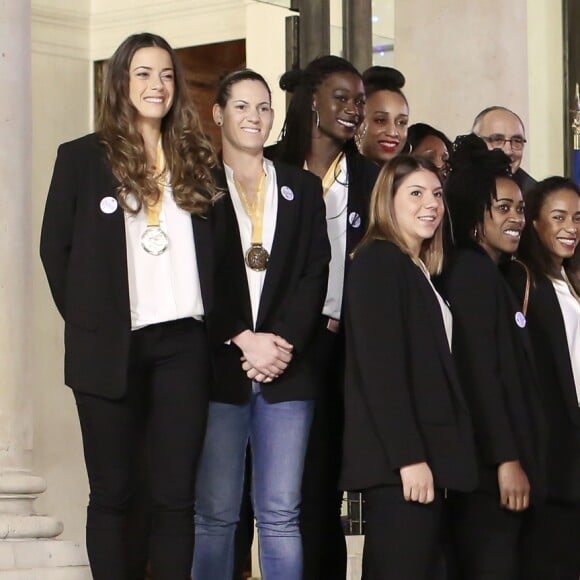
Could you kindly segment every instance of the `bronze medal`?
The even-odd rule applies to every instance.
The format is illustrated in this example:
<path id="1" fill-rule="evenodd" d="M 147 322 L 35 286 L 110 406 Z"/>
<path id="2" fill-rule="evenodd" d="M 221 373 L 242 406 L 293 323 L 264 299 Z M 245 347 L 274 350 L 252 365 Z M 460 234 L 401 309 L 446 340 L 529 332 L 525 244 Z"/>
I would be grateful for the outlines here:
<path id="1" fill-rule="evenodd" d="M 268 251 L 260 244 L 252 244 L 245 254 L 245 259 L 247 266 L 251 269 L 255 271 L 262 271 L 266 270 L 268 263 L 270 257 Z"/>

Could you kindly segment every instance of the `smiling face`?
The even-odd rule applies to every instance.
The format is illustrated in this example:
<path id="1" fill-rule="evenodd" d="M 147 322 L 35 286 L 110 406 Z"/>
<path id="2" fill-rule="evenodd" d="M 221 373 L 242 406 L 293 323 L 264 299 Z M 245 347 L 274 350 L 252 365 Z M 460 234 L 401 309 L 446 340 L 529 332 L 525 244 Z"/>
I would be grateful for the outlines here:
<path id="1" fill-rule="evenodd" d="M 364 155 L 378 162 L 386 162 L 401 152 L 406 142 L 409 116 L 408 106 L 403 96 L 396 92 L 388 90 L 378 90 L 368 97 L 365 109 L 366 113 L 365 125 L 366 129 L 361 132 L 361 150 Z"/>
<path id="2" fill-rule="evenodd" d="M 171 108 L 175 92 L 174 69 L 170 54 L 164 49 L 157 47 L 145 47 L 136 51 L 129 65 L 129 98 L 137 113 L 136 121 L 138 125 L 149 124 L 156 128 L 160 128 L 162 120 Z"/>
<path id="3" fill-rule="evenodd" d="M 547 195 L 541 208 L 538 217 L 532 223 L 540 241 L 547 251 L 556 270 L 560 270 L 563 259 L 572 257 L 579 241 L 580 219 L 580 197 L 575 191 L 568 189 L 559 189 Z"/>
<path id="4" fill-rule="evenodd" d="M 524 203 L 521 192 L 517 184 L 511 179 L 502 177 L 496 180 L 497 199 L 492 199 L 491 208 L 485 211 L 483 223 L 479 225 L 476 240 L 497 264 L 502 254 L 512 254 L 516 252 L 519 245 L 522 230 L 525 224 L 524 209 Z"/>
<path id="5" fill-rule="evenodd" d="M 414 255 L 418 256 L 424 241 L 433 237 L 441 223 L 445 211 L 443 201 L 441 184 L 437 175 L 425 169 L 419 169 L 409 174 L 400 184 L 395 193 L 393 201 L 393 209 L 395 220 L 402 238 L 409 249 Z"/>
<path id="6" fill-rule="evenodd" d="M 226 105 L 223 109 L 218 105 L 214 105 L 213 112 L 214 121 L 222 127 L 222 143 L 224 156 L 234 151 L 261 152 L 272 128 L 274 113 L 271 107 L 270 95 L 266 86 L 261 81 L 245 79 L 232 85 Z"/>
<path id="7" fill-rule="evenodd" d="M 359 76 L 349 72 L 337 72 L 329 75 L 322 81 L 314 94 L 312 107 L 314 112 L 313 121 L 316 125 L 316 110 L 318 114 L 318 127 L 314 126 L 314 131 L 335 141 L 343 143 L 354 137 L 355 132 L 364 117 L 364 108 L 365 98 L 362 80 Z"/>
<path id="8" fill-rule="evenodd" d="M 481 120 L 479 125 L 476 129 L 476 134 L 482 137 L 486 142 L 489 149 L 497 148 L 492 141 L 497 137 L 509 139 L 515 138 L 519 140 L 525 140 L 525 131 L 519 119 L 512 112 L 501 109 L 497 109 L 489 112 Z M 523 148 L 514 148 L 511 141 L 507 141 L 500 147 L 510 159 L 511 174 L 515 173 L 520 166 L 523 154 Z"/>

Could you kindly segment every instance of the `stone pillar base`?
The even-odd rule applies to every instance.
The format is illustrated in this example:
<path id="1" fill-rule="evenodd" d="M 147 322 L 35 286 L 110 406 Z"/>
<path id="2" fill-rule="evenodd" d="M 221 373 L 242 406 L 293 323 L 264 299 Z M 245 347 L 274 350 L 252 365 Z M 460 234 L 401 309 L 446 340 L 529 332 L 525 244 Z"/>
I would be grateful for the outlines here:
<path id="1" fill-rule="evenodd" d="M 0 580 L 91 580 L 92 577 L 87 562 L 85 548 L 73 542 L 50 539 L 44 540 L 5 540 L 0 542 Z"/>

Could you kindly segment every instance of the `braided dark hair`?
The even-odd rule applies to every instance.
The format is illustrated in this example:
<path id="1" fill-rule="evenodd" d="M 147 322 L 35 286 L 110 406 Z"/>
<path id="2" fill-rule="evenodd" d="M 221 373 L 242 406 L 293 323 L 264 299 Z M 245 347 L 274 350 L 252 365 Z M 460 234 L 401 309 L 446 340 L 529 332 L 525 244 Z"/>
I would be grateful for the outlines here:
<path id="1" fill-rule="evenodd" d="M 492 200 L 497 199 L 496 179 L 502 177 L 511 178 L 509 157 L 500 149 L 488 150 L 487 146 L 481 138 L 473 134 L 458 136 L 453 145 L 450 157 L 450 173 L 445 186 L 445 194 L 450 216 L 455 244 L 460 247 L 472 243 L 472 237 L 474 229 L 483 222 L 485 212 L 491 210 Z"/>

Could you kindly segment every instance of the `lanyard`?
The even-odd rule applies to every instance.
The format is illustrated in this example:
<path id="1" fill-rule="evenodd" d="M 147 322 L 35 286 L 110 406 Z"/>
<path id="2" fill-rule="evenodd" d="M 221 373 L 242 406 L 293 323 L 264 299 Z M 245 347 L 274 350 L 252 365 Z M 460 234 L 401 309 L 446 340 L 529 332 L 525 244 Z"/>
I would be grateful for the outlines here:
<path id="1" fill-rule="evenodd" d="M 162 210 L 163 202 L 164 180 L 166 168 L 166 162 L 160 138 L 157 146 L 156 161 L 155 167 L 158 174 L 159 196 L 157 201 L 151 205 L 146 203 L 145 207 L 147 222 L 147 226 L 159 226 L 160 222 L 159 218 Z"/>
<path id="2" fill-rule="evenodd" d="M 247 196 L 240 183 L 234 178 L 234 182 L 244 209 L 251 221 L 252 227 L 252 236 L 251 241 L 252 245 L 262 245 L 263 221 L 265 205 L 266 181 L 266 174 L 262 173 L 257 189 L 254 201 L 251 205 Z"/>

